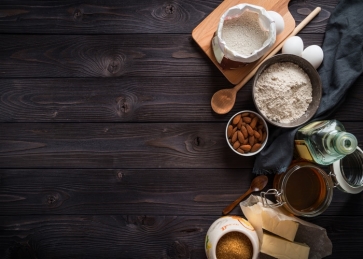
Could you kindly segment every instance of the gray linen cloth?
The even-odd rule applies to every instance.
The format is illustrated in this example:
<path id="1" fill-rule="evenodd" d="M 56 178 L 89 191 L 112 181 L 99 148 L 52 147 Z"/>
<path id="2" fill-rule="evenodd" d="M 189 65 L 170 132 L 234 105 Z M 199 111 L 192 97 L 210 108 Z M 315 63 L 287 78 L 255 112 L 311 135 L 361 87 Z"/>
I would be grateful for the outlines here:
<path id="1" fill-rule="evenodd" d="M 322 47 L 324 54 L 324 60 L 318 71 L 321 77 L 323 88 L 321 103 L 317 112 L 310 122 L 314 120 L 331 119 L 331 115 L 336 111 L 344 100 L 347 92 L 350 87 L 363 72 L 363 0 L 341 0 L 336 7 L 330 16 L 326 30 Z M 291 129 L 275 128 L 271 130 L 268 142 L 264 149 L 256 156 L 253 173 L 257 174 L 280 173 L 285 172 L 293 159 L 294 141 L 294 137 L 298 128 Z"/>

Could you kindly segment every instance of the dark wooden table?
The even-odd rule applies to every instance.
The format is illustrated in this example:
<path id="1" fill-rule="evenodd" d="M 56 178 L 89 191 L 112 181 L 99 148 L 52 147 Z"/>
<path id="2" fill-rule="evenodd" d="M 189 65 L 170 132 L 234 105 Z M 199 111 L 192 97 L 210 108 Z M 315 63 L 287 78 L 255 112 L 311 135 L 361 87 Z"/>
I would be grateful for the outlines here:
<path id="1" fill-rule="evenodd" d="M 222 0 L 185 0 L 181 1 L 149 0 L 130 1 L 98 0 L 79 1 L 75 0 L 31 1 L 25 0 L 1 0 L 0 6 L 0 258 L 206 258 L 204 251 L 204 238 L 210 224 L 220 216 L 222 209 L 247 189 L 253 177 L 252 170 L 254 158 L 240 158 L 227 147 L 224 135 L 225 126 L 231 115 L 243 109 L 255 109 L 251 97 L 251 81 L 239 92 L 235 107 L 228 115 L 217 115 L 211 110 L 210 99 L 217 90 L 232 86 L 192 39 L 191 31 L 220 4 Z M 363 194 L 351 195 L 335 190 L 331 206 L 321 215 L 307 220 L 325 228 L 333 244 L 333 254 L 329 258 L 362 258 L 363 228 Z M 327 21 L 338 0 L 313 1 L 291 0 L 289 9 L 298 24 L 316 6 L 322 6 L 322 12 L 299 33 L 306 45 L 322 44 Z M 343 122 L 347 129 L 363 142 L 363 77 L 360 77 L 350 90 L 345 102 L 333 117 Z M 231 214 L 242 215 L 241 209 L 237 208 Z"/>

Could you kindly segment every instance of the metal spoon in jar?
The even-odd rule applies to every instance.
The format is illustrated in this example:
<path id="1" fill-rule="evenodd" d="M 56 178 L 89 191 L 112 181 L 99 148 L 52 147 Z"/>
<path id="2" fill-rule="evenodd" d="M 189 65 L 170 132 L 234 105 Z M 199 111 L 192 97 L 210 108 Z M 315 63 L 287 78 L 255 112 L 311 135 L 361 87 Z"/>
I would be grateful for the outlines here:
<path id="1" fill-rule="evenodd" d="M 241 196 L 223 210 L 222 213 L 223 215 L 227 215 L 229 213 L 246 197 L 253 192 L 255 192 L 263 190 L 267 184 L 268 182 L 268 177 L 264 175 L 260 175 L 260 176 L 255 177 L 252 181 L 249 189 Z"/>

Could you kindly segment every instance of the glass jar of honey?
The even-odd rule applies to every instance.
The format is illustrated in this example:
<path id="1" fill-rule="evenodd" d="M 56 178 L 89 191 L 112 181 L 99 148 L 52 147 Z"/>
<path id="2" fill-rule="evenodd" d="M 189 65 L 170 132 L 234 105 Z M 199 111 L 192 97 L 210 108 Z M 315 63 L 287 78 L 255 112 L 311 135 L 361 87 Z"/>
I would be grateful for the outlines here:
<path id="1" fill-rule="evenodd" d="M 356 152 L 345 157 L 344 160 L 339 160 L 331 166 L 331 172 L 328 174 L 315 163 L 304 161 L 296 161 L 291 164 L 287 171 L 281 174 L 276 174 L 273 183 L 273 189 L 261 193 L 264 206 L 275 207 L 283 206 L 288 211 L 297 216 L 312 217 L 322 214 L 329 206 L 333 197 L 333 189 L 336 187 L 345 192 L 352 193 L 358 193 L 363 191 L 363 152 L 358 148 Z M 272 204 L 266 197 L 268 195 L 274 195 L 276 199 L 276 203 Z"/>

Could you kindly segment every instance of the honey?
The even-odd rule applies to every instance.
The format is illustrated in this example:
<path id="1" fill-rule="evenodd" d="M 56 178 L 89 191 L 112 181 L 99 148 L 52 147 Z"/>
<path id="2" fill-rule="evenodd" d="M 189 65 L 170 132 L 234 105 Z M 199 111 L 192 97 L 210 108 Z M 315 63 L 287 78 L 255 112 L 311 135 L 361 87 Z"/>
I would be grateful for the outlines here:
<path id="1" fill-rule="evenodd" d="M 288 178 L 286 185 L 286 198 L 288 203 L 294 208 L 302 212 L 311 211 L 315 211 L 322 203 L 325 199 L 327 190 L 326 189 L 326 185 L 324 179 L 321 174 L 313 168 L 304 167 L 297 170 Z"/>
<path id="2" fill-rule="evenodd" d="M 323 170 L 314 164 L 307 162 L 294 162 L 285 173 L 275 175 L 273 184 L 274 188 L 268 191 L 267 194 L 275 194 L 277 202 L 275 206 L 284 206 L 288 211 L 297 216 L 313 217 L 318 215 L 325 211 L 330 204 L 332 199 L 334 185 L 329 175 Z"/>
<path id="3" fill-rule="evenodd" d="M 226 234 L 222 236 L 219 240 L 217 244 L 216 251 L 216 259 L 251 259 L 253 255 L 253 249 L 252 244 L 249 238 L 244 234 L 240 232 L 234 231 Z"/>

